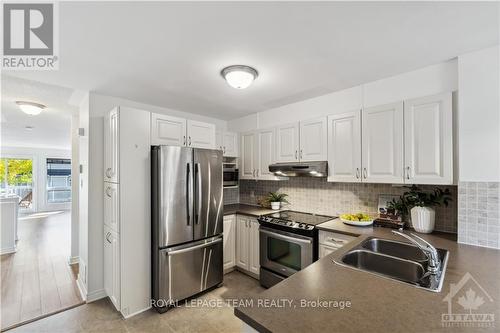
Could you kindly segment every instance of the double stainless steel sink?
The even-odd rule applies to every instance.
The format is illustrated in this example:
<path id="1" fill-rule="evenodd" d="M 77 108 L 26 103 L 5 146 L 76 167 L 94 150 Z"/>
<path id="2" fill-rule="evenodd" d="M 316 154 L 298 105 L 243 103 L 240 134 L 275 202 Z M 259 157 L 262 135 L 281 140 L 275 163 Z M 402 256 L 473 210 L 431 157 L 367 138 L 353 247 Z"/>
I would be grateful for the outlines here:
<path id="1" fill-rule="evenodd" d="M 422 288 L 434 292 L 440 292 L 442 287 L 448 258 L 448 251 L 443 249 L 436 249 L 440 264 L 439 270 L 431 275 L 429 272 L 429 262 L 428 258 L 420 248 L 409 243 L 402 242 L 374 237 L 369 237 L 361 243 L 344 254 L 339 264 L 352 268 L 413 285 L 418 288 Z"/>

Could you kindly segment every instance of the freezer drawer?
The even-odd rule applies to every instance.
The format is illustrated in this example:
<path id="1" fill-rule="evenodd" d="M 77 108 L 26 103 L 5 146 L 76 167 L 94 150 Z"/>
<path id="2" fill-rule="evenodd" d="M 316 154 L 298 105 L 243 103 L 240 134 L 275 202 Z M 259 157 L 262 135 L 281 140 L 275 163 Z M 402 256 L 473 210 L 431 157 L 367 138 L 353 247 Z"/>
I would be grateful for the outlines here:
<path id="1" fill-rule="evenodd" d="M 158 304 L 169 303 L 174 303 L 194 295 L 219 284 L 223 281 L 223 247 L 222 236 L 217 236 L 212 238 L 166 249 L 159 250 L 158 263 L 158 276 L 154 282 L 153 295 Z"/>

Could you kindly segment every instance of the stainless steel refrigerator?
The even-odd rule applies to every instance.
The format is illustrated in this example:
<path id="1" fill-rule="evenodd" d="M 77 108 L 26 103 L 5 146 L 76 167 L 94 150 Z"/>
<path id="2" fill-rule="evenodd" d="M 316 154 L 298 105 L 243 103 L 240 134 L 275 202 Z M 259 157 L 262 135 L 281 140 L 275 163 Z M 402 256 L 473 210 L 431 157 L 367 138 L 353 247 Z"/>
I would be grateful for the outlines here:
<path id="1" fill-rule="evenodd" d="M 166 311 L 170 305 L 223 283 L 223 184 L 222 151 L 169 146 L 152 146 L 151 156 L 152 168 L 152 262 L 153 271 L 152 278 L 152 304 L 158 311 Z"/>

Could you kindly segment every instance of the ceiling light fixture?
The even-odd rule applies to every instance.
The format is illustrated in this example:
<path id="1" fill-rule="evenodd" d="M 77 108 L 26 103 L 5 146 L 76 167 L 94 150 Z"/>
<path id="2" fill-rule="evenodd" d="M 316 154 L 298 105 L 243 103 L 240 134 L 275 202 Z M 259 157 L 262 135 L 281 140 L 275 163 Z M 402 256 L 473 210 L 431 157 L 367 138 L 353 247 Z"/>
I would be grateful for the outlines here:
<path id="1" fill-rule="evenodd" d="M 23 112 L 30 115 L 36 115 L 41 114 L 42 110 L 46 108 L 46 106 L 38 103 L 22 101 L 16 101 L 16 103 Z"/>
<path id="2" fill-rule="evenodd" d="M 258 72 L 253 68 L 248 66 L 242 65 L 234 65 L 223 68 L 221 72 L 222 77 L 226 80 L 229 85 L 237 89 L 244 89 L 250 86 L 254 80 L 258 77 Z"/>

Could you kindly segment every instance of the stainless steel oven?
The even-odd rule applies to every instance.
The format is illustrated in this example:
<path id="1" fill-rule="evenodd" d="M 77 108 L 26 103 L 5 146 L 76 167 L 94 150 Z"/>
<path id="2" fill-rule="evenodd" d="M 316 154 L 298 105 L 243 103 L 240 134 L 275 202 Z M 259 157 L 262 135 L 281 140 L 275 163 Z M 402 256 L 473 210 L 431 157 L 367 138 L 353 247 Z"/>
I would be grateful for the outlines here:
<path id="1" fill-rule="evenodd" d="M 224 163 L 223 170 L 223 186 L 226 187 L 238 186 L 239 184 L 239 171 L 232 163 L 228 163 L 228 164 Z"/>
<path id="2" fill-rule="evenodd" d="M 260 265 L 264 268 L 288 277 L 300 270 L 313 263 L 314 259 L 314 238 L 280 230 L 272 229 L 261 226 L 259 230 L 260 242 Z"/>

